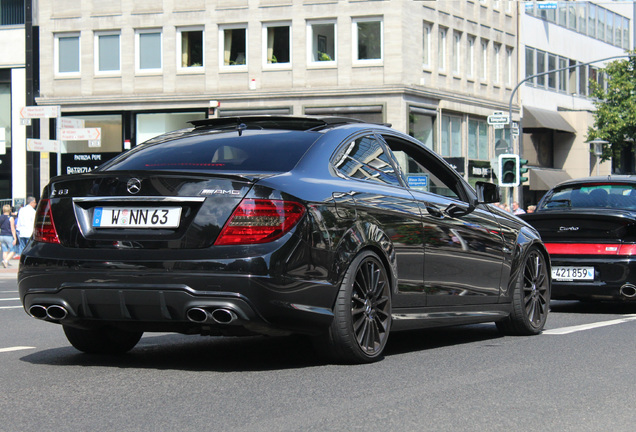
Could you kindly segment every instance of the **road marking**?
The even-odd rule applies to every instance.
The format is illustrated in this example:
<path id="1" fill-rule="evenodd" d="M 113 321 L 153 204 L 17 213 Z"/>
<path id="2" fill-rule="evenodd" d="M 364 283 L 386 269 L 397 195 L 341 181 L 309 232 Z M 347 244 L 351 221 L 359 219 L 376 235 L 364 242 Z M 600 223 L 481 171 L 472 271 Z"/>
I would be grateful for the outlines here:
<path id="1" fill-rule="evenodd" d="M 581 325 L 560 328 L 543 331 L 542 335 L 543 334 L 552 335 L 563 335 L 581 331 L 584 331 L 596 328 L 620 324 L 636 320 L 636 314 L 631 314 L 629 315 L 624 315 L 624 318 Z"/>
<path id="2" fill-rule="evenodd" d="M 10 309 L 23 308 L 23 306 L 0 306 L 0 309 Z"/>
<path id="3" fill-rule="evenodd" d="M 21 299 L 18 298 L 3 298 L 5 299 L 0 299 L 0 301 L 16 301 Z"/>
<path id="4" fill-rule="evenodd" d="M 15 351 L 31 349 L 35 349 L 35 347 L 27 346 L 14 346 L 16 347 L 0 348 L 0 353 L 10 352 Z"/>

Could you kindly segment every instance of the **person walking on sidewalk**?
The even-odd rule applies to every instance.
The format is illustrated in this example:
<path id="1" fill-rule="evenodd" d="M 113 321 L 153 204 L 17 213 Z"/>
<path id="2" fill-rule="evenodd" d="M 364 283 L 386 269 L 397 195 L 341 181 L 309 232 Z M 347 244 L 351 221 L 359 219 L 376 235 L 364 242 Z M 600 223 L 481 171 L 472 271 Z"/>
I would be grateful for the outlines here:
<path id="1" fill-rule="evenodd" d="M 26 202 L 26 204 L 19 210 L 16 224 L 16 228 L 19 240 L 18 254 L 21 254 L 33 232 L 36 211 L 35 210 L 37 204 L 36 199 L 32 196 L 28 196 Z"/>
<path id="2" fill-rule="evenodd" d="M 0 215 L 0 241 L 3 259 L 2 264 L 5 268 L 10 265 L 10 261 L 14 254 L 13 248 L 17 243 L 17 237 L 14 219 L 11 215 L 11 205 L 7 204 L 2 207 L 2 215 Z"/>

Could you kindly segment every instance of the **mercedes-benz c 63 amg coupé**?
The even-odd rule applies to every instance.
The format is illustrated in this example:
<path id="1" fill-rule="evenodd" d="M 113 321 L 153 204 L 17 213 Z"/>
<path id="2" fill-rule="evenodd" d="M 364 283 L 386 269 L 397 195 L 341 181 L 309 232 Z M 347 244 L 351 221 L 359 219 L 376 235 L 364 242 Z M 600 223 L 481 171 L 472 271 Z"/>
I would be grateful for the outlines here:
<path id="1" fill-rule="evenodd" d="M 479 181 L 474 189 L 440 157 L 418 141 L 387 126 L 343 118 L 277 117 L 260 116 L 192 121 L 193 127 L 156 137 L 120 155 L 89 173 L 54 177 L 45 188 L 37 209 L 34 237 L 21 255 L 18 279 L 20 296 L 27 312 L 36 318 L 61 325 L 71 345 L 86 353 L 121 353 L 132 349 L 145 331 L 213 335 L 270 335 L 303 334 L 313 338 L 317 348 L 338 362 L 361 363 L 380 359 L 391 331 L 493 321 L 504 333 L 529 335 L 541 332 L 547 318 L 550 293 L 550 261 L 536 229 L 487 203 L 499 201 L 499 187 Z"/>

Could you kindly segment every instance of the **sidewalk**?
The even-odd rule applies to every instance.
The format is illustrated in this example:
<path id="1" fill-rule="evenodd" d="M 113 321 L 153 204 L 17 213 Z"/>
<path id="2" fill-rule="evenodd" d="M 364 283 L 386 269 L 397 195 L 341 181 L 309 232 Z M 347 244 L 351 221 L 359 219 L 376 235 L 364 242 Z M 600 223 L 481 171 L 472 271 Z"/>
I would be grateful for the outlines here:
<path id="1" fill-rule="evenodd" d="M 11 259 L 11 265 L 6 268 L 4 266 L 0 265 L 0 274 L 4 277 L 8 277 L 12 275 L 17 275 L 18 270 L 19 266 L 19 257 L 14 257 L 14 259 Z"/>

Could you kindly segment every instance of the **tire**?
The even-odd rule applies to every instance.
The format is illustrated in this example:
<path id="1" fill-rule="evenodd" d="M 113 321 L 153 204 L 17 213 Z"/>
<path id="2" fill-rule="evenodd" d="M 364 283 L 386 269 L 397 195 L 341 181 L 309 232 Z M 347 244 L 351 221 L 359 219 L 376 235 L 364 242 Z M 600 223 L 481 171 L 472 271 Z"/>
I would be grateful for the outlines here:
<path id="1" fill-rule="evenodd" d="M 391 293 L 389 280 L 385 266 L 375 253 L 368 251 L 363 251 L 353 260 L 342 281 L 334 309 L 334 319 L 328 332 L 320 346 L 328 351 L 328 356 L 335 361 L 352 364 L 373 362 L 381 358 L 388 339 L 392 321 L 391 314 Z"/>
<path id="2" fill-rule="evenodd" d="M 131 332 L 108 327 L 97 329 L 81 329 L 64 325 L 63 328 L 66 336 L 71 345 L 80 351 L 91 354 L 122 354 L 131 350 L 139 341 L 144 332 Z"/>
<path id="3" fill-rule="evenodd" d="M 497 327 L 503 334 L 512 335 L 535 335 L 542 332 L 549 312 L 549 305 L 551 289 L 551 281 L 545 257 L 538 248 L 533 246 L 529 250 L 523 260 L 512 294 L 512 312 L 507 318 L 496 323 Z"/>

